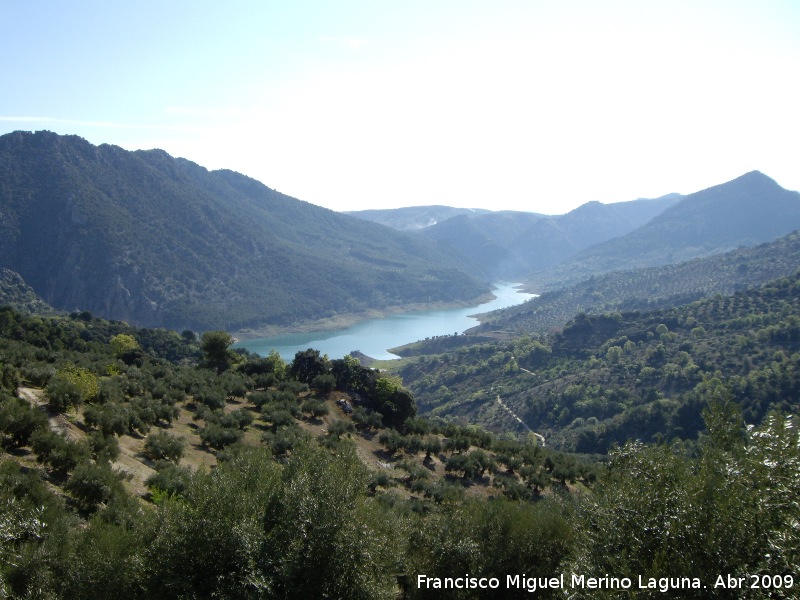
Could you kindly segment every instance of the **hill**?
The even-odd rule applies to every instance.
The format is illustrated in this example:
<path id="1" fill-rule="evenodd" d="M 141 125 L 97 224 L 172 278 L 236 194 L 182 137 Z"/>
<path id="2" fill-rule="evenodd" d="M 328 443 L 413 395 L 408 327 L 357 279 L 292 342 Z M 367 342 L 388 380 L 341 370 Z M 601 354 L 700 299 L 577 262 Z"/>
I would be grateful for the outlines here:
<path id="1" fill-rule="evenodd" d="M 198 329 L 235 328 L 265 324 L 288 324 L 332 315 L 418 302 L 469 300 L 488 290 L 486 285 L 463 273 L 453 260 L 422 239 L 293 199 L 243 175 L 224 170 L 211 172 L 187 160 L 172 157 L 160 150 L 130 152 L 110 145 L 94 146 L 75 136 L 61 136 L 47 132 L 18 132 L 0 137 L 0 265 L 17 272 L 40 297 L 59 310 L 82 310 L 143 325 Z"/>
<path id="2" fill-rule="evenodd" d="M 512 245 L 516 254 L 525 257 L 528 271 L 537 271 L 565 261 L 579 251 L 592 245 L 624 235 L 647 223 L 668 208 L 675 205 L 681 197 L 676 193 L 652 199 L 644 199 L 606 204 L 594 201 L 582 205 L 566 214 L 537 222 L 515 239 Z"/>
<path id="3" fill-rule="evenodd" d="M 607 204 L 592 201 L 564 215 L 551 216 L 521 211 L 492 211 L 480 209 L 465 209 L 440 206 L 424 206 L 395 209 L 357 211 L 346 213 L 402 230 L 418 232 L 421 236 L 435 241 L 442 251 L 457 258 L 465 269 L 479 276 L 494 279 L 518 278 L 562 262 L 583 248 L 630 232 L 678 202 L 680 195 L 672 194 L 657 198 Z"/>
<path id="4" fill-rule="evenodd" d="M 586 487 L 597 475 L 588 462 L 522 442 L 500 439 L 478 428 L 414 419 L 414 400 L 396 381 L 346 359 L 330 361 L 311 350 L 299 353 L 289 365 L 275 355 L 266 358 L 223 350 L 225 366 L 210 369 L 211 341 L 224 332 L 207 333 L 201 340 L 171 331 L 142 329 L 81 314 L 51 318 L 24 315 L 0 306 L 0 518 L 4 534 L 0 551 L 0 591 L 17 598 L 35 576 L 38 586 L 59 591 L 53 597 L 98 597 L 87 581 L 96 581 L 98 567 L 111 577 L 109 594 L 127 597 L 171 597 L 164 588 L 192 590 L 195 597 L 240 597 L 232 589 L 250 589 L 244 582 L 220 584 L 216 573 L 247 568 L 214 532 L 239 539 L 243 523 L 231 526 L 230 518 L 245 517 L 256 528 L 274 529 L 261 517 L 276 518 L 276 505 L 288 510 L 286 536 L 299 540 L 295 525 L 307 530 L 301 537 L 330 541 L 332 528 L 337 542 L 324 555 L 339 568 L 353 558 L 348 568 L 374 570 L 375 550 L 413 558 L 395 543 L 415 531 L 408 518 L 430 514 L 431 524 L 462 508 L 479 511 L 508 506 L 516 516 L 549 509 L 548 498 Z M 381 594 L 331 592 L 330 576 L 311 587 L 308 597 L 397 597 L 397 559 L 380 568 Z M 181 524 L 162 538 L 168 521 L 189 506 L 202 520 L 197 532 L 203 539 L 187 542 L 193 556 L 190 567 L 174 543 L 188 531 Z M 65 551 L 71 557 L 69 575 L 41 580 L 41 574 L 60 567 Z M 151 559 L 115 561 L 153 547 L 157 549 Z M 45 531 L 27 536 L 30 515 L 37 515 Z M 271 510 L 255 509 L 252 494 L 276 504 Z M 271 557 L 280 556 L 289 547 L 281 541 L 273 551 L 256 544 Z M 37 548 L 34 561 L 6 560 Z M 293 557 L 305 580 L 308 559 Z M 280 492 L 272 486 L 282 477 L 287 485 Z M 94 551 L 94 535 L 105 538 Z M 220 551 L 226 556 L 227 566 L 219 566 Z M 541 518 L 562 521 L 555 513 Z M 352 552 L 368 544 L 368 553 Z M 342 540 L 343 527 L 354 527 Z M 351 549 L 339 551 L 348 538 Z M 352 587 L 361 590 L 363 576 Z M 431 539 L 431 550 L 442 544 Z M 307 517 L 293 514 L 300 507 Z M 72 545 L 78 538 L 88 546 Z"/>
<path id="5" fill-rule="evenodd" d="M 800 267 L 800 232 L 794 232 L 775 241 L 752 247 L 739 248 L 728 252 L 673 265 L 620 271 L 595 276 L 574 285 L 547 292 L 521 305 L 495 311 L 481 316 L 482 323 L 468 332 L 476 334 L 501 333 L 505 335 L 543 333 L 560 328 L 580 312 L 590 313 L 655 309 L 666 308 L 687 303 L 716 294 L 728 295 L 778 278 L 793 275 Z"/>
<path id="6" fill-rule="evenodd" d="M 277 455 L 285 455 L 305 438 L 317 439 L 331 448 L 344 439 L 355 445 L 359 458 L 370 470 L 387 474 L 382 487 L 408 487 L 404 472 L 426 469 L 427 484 L 443 484 L 447 479 L 446 462 L 455 449 L 446 439 L 459 438 L 460 451 L 481 447 L 491 459 L 499 441 L 487 431 L 438 422 L 417 420 L 414 400 L 396 381 L 347 357 L 330 361 L 315 350 L 300 351 L 289 364 L 274 354 L 265 358 L 242 351 L 224 350 L 224 360 L 211 366 L 209 341 L 222 332 L 209 333 L 200 339 L 166 330 L 145 329 L 79 314 L 47 318 L 21 314 L 7 307 L 0 307 L 0 347 L 4 359 L 0 381 L 0 448 L 15 450 L 32 443 L 34 452 L 41 455 L 41 448 L 29 439 L 35 420 L 46 426 L 41 416 L 48 415 L 47 428 L 65 434 L 67 441 L 88 445 L 94 433 L 119 449 L 106 448 L 115 467 L 133 475 L 128 491 L 146 499 L 147 478 L 159 472 L 158 460 L 144 436 L 181 438 L 181 447 L 169 461 L 196 469 L 215 465 L 222 450 L 236 443 L 271 447 Z M 492 496 L 491 478 L 465 478 L 473 495 Z M 57 347 L 56 369 L 49 368 L 48 357 L 35 358 L 36 349 Z M 4 393 L 25 401 L 41 415 L 26 424 L 27 409 Z M 555 462 L 576 461 L 539 448 L 536 453 Z M 522 452 L 526 445 L 506 443 L 500 446 Z M 40 461 L 60 471 L 54 460 L 44 456 Z M 542 478 L 539 491 L 551 486 L 547 478 Z M 415 491 L 429 497 L 424 486 Z"/>
<path id="7" fill-rule="evenodd" d="M 548 446 L 581 452 L 606 452 L 615 444 L 634 439 L 646 440 L 694 439 L 702 426 L 701 414 L 707 398 L 714 394 L 727 394 L 742 406 L 747 423 L 759 423 L 770 410 L 798 411 L 800 343 L 800 272 L 733 295 L 718 295 L 685 305 L 644 312 L 579 314 L 559 332 L 543 336 L 519 336 L 504 342 L 465 344 L 456 350 L 426 354 L 423 342 L 414 349 L 418 357 L 398 368 L 404 382 L 414 393 L 422 414 L 451 418 L 460 417 L 498 431 L 531 429 L 545 436 Z"/>
<path id="8" fill-rule="evenodd" d="M 519 235 L 540 217 L 531 213 L 502 212 L 476 217 L 465 215 L 457 216 L 421 231 L 418 235 L 433 241 L 443 250 L 451 253 L 458 258 L 465 267 L 490 279 L 513 279 L 519 272 L 527 272 L 525 261 L 515 254 L 507 241 Z"/>
<path id="9" fill-rule="evenodd" d="M 796 526 L 800 448 L 792 416 L 772 415 L 759 427 L 745 429 L 719 378 L 705 379 L 693 389 L 694 402 L 673 421 L 704 430 L 700 440 L 682 445 L 628 443 L 603 466 L 539 446 L 536 436 L 495 436 L 478 427 L 411 417 L 392 421 L 401 429 L 380 429 L 380 422 L 411 396 L 392 379 L 344 359 L 329 362 L 313 351 L 298 353 L 293 362 L 231 353 L 217 343 L 225 332 L 208 333 L 200 344 L 189 333 L 140 329 L 79 314 L 54 318 L 30 317 L 0 306 L 0 594 L 5 597 L 90 598 L 438 598 L 446 580 L 473 581 L 457 597 L 562 597 L 562 588 L 538 586 L 556 573 L 616 573 L 633 581 L 639 576 L 655 598 L 667 576 L 687 581 L 705 597 L 728 598 L 727 589 L 708 594 L 719 572 L 791 574 L 800 540 Z M 787 358 L 795 331 L 780 322 L 797 305 L 797 281 L 785 280 L 765 289 L 762 297 L 728 299 L 705 312 L 707 317 L 747 313 L 765 327 L 756 334 L 767 352 L 741 389 L 767 407 L 783 394 L 796 395 L 796 354 Z M 565 420 L 571 411 L 591 410 L 598 416 L 572 421 L 580 445 L 590 448 L 607 440 L 605 414 L 626 400 L 613 383 L 632 374 L 615 339 L 608 346 L 604 385 L 582 389 L 579 383 L 542 399 Z M 684 326 L 665 313 L 667 323 L 641 324 L 665 347 L 637 377 L 664 377 L 678 387 L 696 376 L 696 366 L 685 358 L 714 360 L 716 333 L 692 334 L 699 351 L 685 350 Z M 541 348 L 524 340 L 514 350 L 532 371 L 506 369 L 509 377 L 535 378 L 533 386 L 571 369 L 567 359 L 621 331 L 615 319 L 578 320 L 552 348 L 560 364 L 533 366 Z M 655 429 L 672 406 L 668 399 L 647 399 L 634 422 Z M 493 406 L 498 413 L 514 414 L 509 385 L 499 386 Z M 770 588 L 753 598 L 772 597 L 772 586 L 793 586 L 791 575 L 768 577 Z M 744 332 L 756 322 L 736 319 L 735 327 Z M 592 583 L 580 597 L 596 597 Z"/>
<path id="10" fill-rule="evenodd" d="M 588 247 L 555 267 L 532 275 L 529 281 L 532 287 L 541 291 L 556 289 L 585 279 L 591 276 L 612 271 L 677 263 L 734 249 L 740 246 L 751 246 L 778 238 L 800 228 L 800 193 L 783 189 L 776 182 L 760 172 L 753 171 L 731 181 L 683 197 L 675 204 L 645 224 L 622 236 Z"/>
<path id="11" fill-rule="evenodd" d="M 27 313 L 36 314 L 50 315 L 57 314 L 55 310 L 45 302 L 27 285 L 19 274 L 6 268 L 0 268 L 0 305 L 7 305 Z"/>

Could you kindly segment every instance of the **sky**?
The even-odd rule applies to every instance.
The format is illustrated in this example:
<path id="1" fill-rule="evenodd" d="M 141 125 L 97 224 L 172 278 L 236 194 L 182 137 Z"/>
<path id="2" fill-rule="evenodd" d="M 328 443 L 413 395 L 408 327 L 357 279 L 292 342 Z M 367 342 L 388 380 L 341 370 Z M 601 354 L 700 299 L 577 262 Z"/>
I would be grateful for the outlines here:
<path id="1" fill-rule="evenodd" d="M 45 130 L 81 136 L 94 144 L 113 143 L 129 150 L 159 148 L 212 169 L 236 170 L 288 195 L 339 211 L 432 204 L 562 214 L 588 201 L 615 202 L 676 192 L 689 194 L 758 169 L 787 189 L 800 190 L 800 3 L 795 0 L 627 0 L 393 0 L 136 1 L 0 0 L 0 132 Z"/>

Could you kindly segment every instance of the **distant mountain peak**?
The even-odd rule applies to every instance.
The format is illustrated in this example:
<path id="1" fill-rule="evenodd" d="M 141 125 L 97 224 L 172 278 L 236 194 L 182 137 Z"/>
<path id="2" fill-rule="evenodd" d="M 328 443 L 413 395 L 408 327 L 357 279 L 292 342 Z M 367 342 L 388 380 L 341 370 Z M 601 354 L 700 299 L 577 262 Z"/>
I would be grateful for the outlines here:
<path id="1" fill-rule="evenodd" d="M 772 179 L 763 173 L 757 170 L 752 171 L 748 172 L 738 178 L 743 180 L 746 179 L 761 179 L 765 180 L 774 181 Z"/>
<path id="2" fill-rule="evenodd" d="M 779 184 L 773 179 L 758 170 L 753 170 L 742 175 L 726 183 L 720 184 L 723 186 L 732 185 L 749 186 L 768 186 L 778 188 L 780 188 Z"/>
<path id="3" fill-rule="evenodd" d="M 732 180 L 682 197 L 678 202 L 644 225 L 619 238 L 609 240 L 586 249 L 551 271 L 537 275 L 537 280 L 540 285 L 544 282 L 552 288 L 575 282 L 592 275 L 611 271 L 675 263 L 730 250 L 742 246 L 750 246 L 771 241 L 800 228 L 800 193 L 784 189 L 771 178 L 758 171 L 751 171 Z"/>

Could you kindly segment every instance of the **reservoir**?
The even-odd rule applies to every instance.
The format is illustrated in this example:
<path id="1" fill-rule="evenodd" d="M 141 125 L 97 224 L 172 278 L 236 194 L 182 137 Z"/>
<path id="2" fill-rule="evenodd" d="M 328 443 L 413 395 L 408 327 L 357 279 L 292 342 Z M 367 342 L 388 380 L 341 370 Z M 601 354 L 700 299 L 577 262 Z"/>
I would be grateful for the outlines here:
<path id="1" fill-rule="evenodd" d="M 470 315 L 483 313 L 519 304 L 535 295 L 518 291 L 519 284 L 509 283 L 496 283 L 492 293 L 496 296 L 493 300 L 477 306 L 403 313 L 360 322 L 341 330 L 282 335 L 273 337 L 246 340 L 234 345 L 266 357 L 273 348 L 286 360 L 292 360 L 298 351 L 313 348 L 333 359 L 340 358 L 356 350 L 376 359 L 391 359 L 399 357 L 388 352 L 387 348 L 392 348 L 430 337 L 460 333 L 479 324 L 478 320 Z"/>

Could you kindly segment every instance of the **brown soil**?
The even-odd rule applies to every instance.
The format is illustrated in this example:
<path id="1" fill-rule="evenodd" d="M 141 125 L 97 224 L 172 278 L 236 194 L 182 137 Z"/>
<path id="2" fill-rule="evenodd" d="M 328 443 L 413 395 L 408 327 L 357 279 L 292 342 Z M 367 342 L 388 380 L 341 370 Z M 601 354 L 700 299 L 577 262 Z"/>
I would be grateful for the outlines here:
<path id="1" fill-rule="evenodd" d="M 375 472 L 384 471 L 397 481 L 405 479 L 409 473 L 397 466 L 402 461 L 410 458 L 427 469 L 434 480 L 450 476 L 445 471 L 445 457 L 441 455 L 425 459 L 425 453 L 419 453 L 413 456 L 403 453 L 391 457 L 378 441 L 379 432 L 358 431 L 354 434 L 346 434 L 354 442 L 357 455 L 368 469 Z M 194 413 L 184 405 L 180 407 L 178 418 L 162 429 L 186 442 L 184 453 L 179 464 L 195 471 L 200 469 L 211 470 L 217 465 L 216 451 L 202 445 L 198 433 L 204 422 L 193 420 Z M 149 495 L 145 482 L 155 471 L 151 462 L 142 455 L 146 436 L 138 435 L 126 435 L 119 437 L 120 455 L 112 465 L 126 476 L 126 486 L 131 493 L 144 499 Z M 328 428 L 334 421 L 351 419 L 335 402 L 339 399 L 353 400 L 346 394 L 336 391 L 327 395 L 324 400 L 329 410 L 328 414 L 320 418 L 303 418 L 298 420 L 299 427 L 318 438 L 327 435 Z M 84 439 L 89 431 L 83 424 L 82 415 L 78 412 L 67 415 L 57 414 L 49 416 L 50 428 L 76 442 Z M 252 410 L 257 419 L 246 431 L 244 437 L 245 444 L 259 445 L 264 427 L 259 425 L 257 408 L 244 399 L 226 403 L 225 411 L 231 411 L 241 407 Z M 464 492 L 469 496 L 486 496 L 495 495 L 499 492 L 490 486 L 490 478 L 486 477 L 467 486 Z M 43 390 L 25 387 L 18 390 L 18 395 L 46 411 L 46 401 L 43 397 Z M 36 466 L 35 455 L 24 449 L 16 454 L 16 461 L 32 468 Z M 394 487 L 391 492 L 407 497 L 413 495 L 405 487 Z"/>

